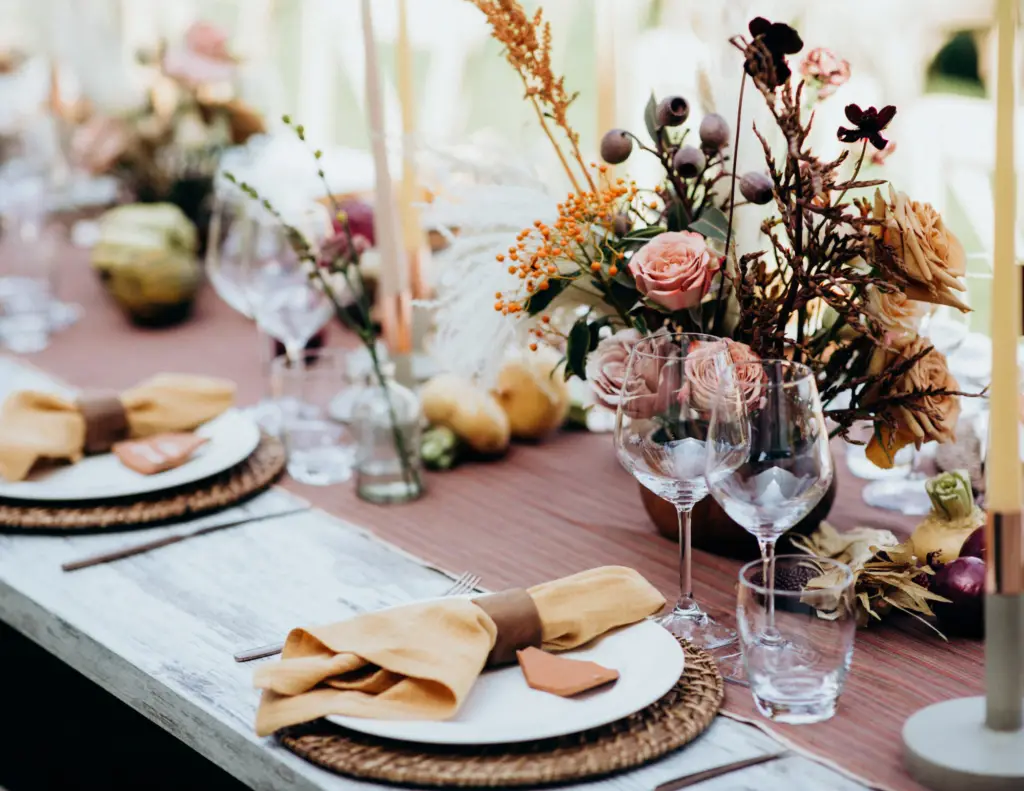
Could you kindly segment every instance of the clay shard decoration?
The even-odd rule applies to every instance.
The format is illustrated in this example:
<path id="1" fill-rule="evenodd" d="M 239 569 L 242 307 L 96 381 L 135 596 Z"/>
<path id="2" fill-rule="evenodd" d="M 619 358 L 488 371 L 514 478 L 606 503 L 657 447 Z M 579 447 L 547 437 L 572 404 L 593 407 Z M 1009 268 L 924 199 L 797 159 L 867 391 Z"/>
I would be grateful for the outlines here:
<path id="1" fill-rule="evenodd" d="M 619 671 L 588 661 L 576 660 L 558 656 L 533 647 L 529 647 L 516 653 L 528 685 L 534 689 L 565 697 L 571 697 L 591 689 L 609 684 L 619 678 Z"/>
<path id="2" fill-rule="evenodd" d="M 144 475 L 150 475 L 169 470 L 185 463 L 199 447 L 209 440 L 190 433 L 164 433 L 144 439 L 120 442 L 114 445 L 112 451 L 125 466 L 134 471 Z"/>

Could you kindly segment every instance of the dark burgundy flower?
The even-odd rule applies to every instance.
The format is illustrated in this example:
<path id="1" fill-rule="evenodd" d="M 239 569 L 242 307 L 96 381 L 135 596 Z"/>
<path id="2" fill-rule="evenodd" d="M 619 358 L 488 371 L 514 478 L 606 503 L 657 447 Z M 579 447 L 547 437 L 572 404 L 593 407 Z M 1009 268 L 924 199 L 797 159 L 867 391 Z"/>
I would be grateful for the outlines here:
<path id="1" fill-rule="evenodd" d="M 757 17 L 748 24 L 749 33 L 770 55 L 773 75 L 766 74 L 764 69 L 757 69 L 760 58 L 756 46 L 749 51 L 745 70 L 753 76 L 757 70 L 770 88 L 775 88 L 787 81 L 792 73 L 785 56 L 798 53 L 803 47 L 802 39 L 794 28 L 784 23 L 773 23 L 762 17 Z"/>
<path id="2" fill-rule="evenodd" d="M 840 127 L 837 135 L 839 140 L 846 143 L 854 143 L 860 140 L 867 140 L 879 151 L 884 150 L 889 142 L 881 133 L 892 120 L 896 113 L 896 106 L 888 105 L 879 110 L 873 106 L 862 110 L 857 104 L 849 104 L 845 109 L 845 113 L 850 122 L 854 124 L 854 128 Z"/>

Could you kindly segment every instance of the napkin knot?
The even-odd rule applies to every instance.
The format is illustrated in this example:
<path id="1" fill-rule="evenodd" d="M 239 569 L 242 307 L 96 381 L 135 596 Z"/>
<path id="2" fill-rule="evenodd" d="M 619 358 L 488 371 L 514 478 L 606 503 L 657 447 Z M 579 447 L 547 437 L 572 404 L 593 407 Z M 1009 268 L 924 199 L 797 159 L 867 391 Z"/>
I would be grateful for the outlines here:
<path id="1" fill-rule="evenodd" d="M 496 629 L 495 641 L 485 665 L 491 667 L 515 663 L 517 659 L 516 652 L 527 647 L 540 647 L 542 643 L 542 622 L 536 603 L 525 589 L 513 589 L 481 597 L 473 600 L 494 622 Z"/>
<path id="2" fill-rule="evenodd" d="M 84 393 L 77 398 L 76 405 L 85 421 L 85 438 L 83 448 L 84 453 L 88 455 L 108 452 L 115 443 L 129 437 L 129 424 L 126 410 L 119 396 L 112 392 L 94 391 Z"/>

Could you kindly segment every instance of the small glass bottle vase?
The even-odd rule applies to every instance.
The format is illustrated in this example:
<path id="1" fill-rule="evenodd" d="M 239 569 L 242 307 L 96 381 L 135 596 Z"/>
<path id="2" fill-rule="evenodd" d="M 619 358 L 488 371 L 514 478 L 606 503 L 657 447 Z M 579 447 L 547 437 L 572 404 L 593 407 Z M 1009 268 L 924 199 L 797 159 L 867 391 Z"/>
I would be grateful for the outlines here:
<path id="1" fill-rule="evenodd" d="M 385 372 L 383 386 L 376 376 L 369 376 L 352 407 L 351 425 L 357 442 L 356 465 L 356 493 L 361 499 L 378 504 L 389 504 L 409 502 L 420 497 L 424 491 L 420 451 L 421 429 L 421 410 L 419 400 L 413 392 L 395 381 L 390 372 Z"/>

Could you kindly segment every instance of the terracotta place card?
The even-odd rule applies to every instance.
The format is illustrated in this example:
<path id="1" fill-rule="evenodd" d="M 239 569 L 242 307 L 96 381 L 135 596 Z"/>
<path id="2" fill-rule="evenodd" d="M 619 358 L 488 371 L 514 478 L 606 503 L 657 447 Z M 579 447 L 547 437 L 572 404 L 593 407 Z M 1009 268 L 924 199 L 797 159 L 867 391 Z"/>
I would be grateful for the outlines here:
<path id="1" fill-rule="evenodd" d="M 144 475 L 150 475 L 166 471 L 184 464 L 200 446 L 209 440 L 191 433 L 165 433 L 143 439 L 119 442 L 113 446 L 112 451 L 125 466 L 134 471 Z"/>
<path id="2" fill-rule="evenodd" d="M 528 685 L 534 689 L 565 697 L 572 697 L 585 691 L 611 683 L 619 678 L 619 672 L 590 661 L 576 660 L 558 656 L 534 647 L 529 647 L 516 653 Z"/>

